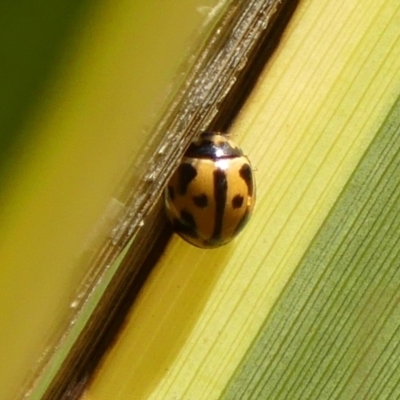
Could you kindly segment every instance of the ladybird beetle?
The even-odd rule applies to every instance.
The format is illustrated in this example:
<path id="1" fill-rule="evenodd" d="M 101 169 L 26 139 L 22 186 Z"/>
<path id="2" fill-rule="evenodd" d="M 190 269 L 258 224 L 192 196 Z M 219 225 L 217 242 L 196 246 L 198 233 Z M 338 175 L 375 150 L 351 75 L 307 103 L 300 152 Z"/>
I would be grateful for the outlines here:
<path id="1" fill-rule="evenodd" d="M 176 232 L 185 240 L 195 246 L 203 248 L 214 248 L 228 243 L 242 230 L 251 215 L 255 201 L 255 188 L 251 164 L 240 148 L 235 143 L 219 133 L 205 132 L 200 135 L 198 140 L 192 143 L 184 155 L 183 160 L 170 180 L 164 193 L 166 212 Z"/>

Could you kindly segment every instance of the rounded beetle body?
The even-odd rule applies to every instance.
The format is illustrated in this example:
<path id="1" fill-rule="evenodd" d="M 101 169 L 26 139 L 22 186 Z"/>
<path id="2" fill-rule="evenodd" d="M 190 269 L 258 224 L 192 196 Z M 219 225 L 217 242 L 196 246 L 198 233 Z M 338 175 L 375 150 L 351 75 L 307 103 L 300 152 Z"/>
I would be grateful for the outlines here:
<path id="1" fill-rule="evenodd" d="M 198 141 L 192 143 L 185 154 L 181 163 L 172 177 L 165 191 L 165 203 L 167 214 L 173 225 L 176 232 L 185 240 L 195 246 L 203 248 L 214 248 L 228 243 L 242 230 L 251 215 L 255 201 L 255 188 L 251 164 L 240 148 L 233 142 L 222 135 L 217 133 L 203 132 Z"/>

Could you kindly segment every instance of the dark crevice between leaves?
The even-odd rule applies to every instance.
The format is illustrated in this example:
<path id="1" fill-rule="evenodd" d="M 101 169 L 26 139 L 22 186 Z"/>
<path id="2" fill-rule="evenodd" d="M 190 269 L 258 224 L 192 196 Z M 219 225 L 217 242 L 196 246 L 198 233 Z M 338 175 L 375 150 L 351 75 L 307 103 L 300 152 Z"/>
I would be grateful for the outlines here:
<path id="1" fill-rule="evenodd" d="M 99 305 L 51 384 L 42 399 L 46 400 L 63 399 L 79 399 L 93 377 L 104 356 L 118 339 L 119 333 L 123 327 L 127 316 L 134 302 L 156 263 L 162 255 L 172 234 L 172 230 L 168 224 L 164 213 L 162 201 L 160 197 L 157 203 L 146 218 L 145 229 L 140 230 L 131 247 L 119 267 Z M 278 46 L 283 33 L 300 0 L 288 1 L 279 5 L 276 13 L 272 15 L 267 28 L 255 47 L 244 69 L 239 72 L 235 83 L 219 107 L 219 111 L 209 127 L 213 130 L 227 131 L 256 83 L 259 75 Z"/>

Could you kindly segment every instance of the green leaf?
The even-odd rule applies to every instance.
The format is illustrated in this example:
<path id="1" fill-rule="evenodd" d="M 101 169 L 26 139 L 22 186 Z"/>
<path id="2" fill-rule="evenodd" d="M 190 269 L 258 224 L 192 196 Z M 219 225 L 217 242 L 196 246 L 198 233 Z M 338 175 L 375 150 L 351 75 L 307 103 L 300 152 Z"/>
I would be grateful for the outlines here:
<path id="1" fill-rule="evenodd" d="M 400 101 L 398 100 L 311 245 L 269 317 L 262 326 L 251 347 L 226 388 L 223 399 L 356 399 L 397 398 L 400 393 L 398 374 L 400 366 L 400 143 Z"/>

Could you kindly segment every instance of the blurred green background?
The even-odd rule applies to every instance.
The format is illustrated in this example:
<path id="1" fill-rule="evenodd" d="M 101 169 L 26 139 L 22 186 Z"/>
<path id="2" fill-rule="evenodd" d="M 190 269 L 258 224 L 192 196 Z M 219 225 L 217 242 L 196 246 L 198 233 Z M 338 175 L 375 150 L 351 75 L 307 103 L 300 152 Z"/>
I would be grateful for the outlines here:
<path id="1" fill-rule="evenodd" d="M 208 18 L 218 1 L 180 0 L 165 1 L 129 0 L 108 1 L 42 0 L 25 2 L 3 2 L 0 6 L 0 97 L 0 181 L 1 193 L 0 224 L 0 399 L 8 399 L 20 395 L 39 372 L 44 360 L 52 353 L 54 345 L 65 332 L 84 298 L 79 298 L 79 288 L 88 274 L 87 258 L 98 250 L 98 244 L 109 235 L 117 214 L 126 207 L 116 191 L 122 179 L 131 174 L 131 182 L 141 179 L 146 169 L 145 161 L 134 172 L 130 169 L 138 157 L 145 160 L 152 150 L 148 145 L 151 131 L 184 78 L 182 66 L 196 52 L 209 29 Z"/>
<path id="2" fill-rule="evenodd" d="M 86 8 L 93 7 L 95 2 L 91 0 L 82 1 L 70 0 L 60 0 L 56 1 L 40 0 L 34 2 L 25 0 L 17 2 L 11 2 L 7 1 L 0 4 L 0 75 L 1 79 L 0 104 L 0 185 L 4 185 L 4 181 L 9 177 L 10 169 L 21 151 L 29 145 L 31 131 L 23 129 L 28 116 L 33 113 L 38 102 L 44 94 L 44 88 L 50 81 L 55 64 L 60 58 L 72 34 L 76 34 L 76 24 L 82 17 Z"/>

